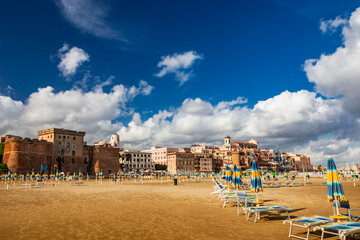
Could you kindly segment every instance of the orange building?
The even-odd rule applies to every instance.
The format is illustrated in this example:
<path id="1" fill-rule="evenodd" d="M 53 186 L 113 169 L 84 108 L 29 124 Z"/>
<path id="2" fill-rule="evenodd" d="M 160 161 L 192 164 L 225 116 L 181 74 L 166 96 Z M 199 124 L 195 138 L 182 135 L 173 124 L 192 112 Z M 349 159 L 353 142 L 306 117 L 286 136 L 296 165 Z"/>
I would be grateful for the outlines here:
<path id="1" fill-rule="evenodd" d="M 181 152 L 179 153 L 172 153 L 168 154 L 168 172 L 172 174 L 175 174 L 181 172 L 187 172 L 187 173 L 191 172 L 195 172 L 195 165 L 194 154 L 192 153 Z"/>

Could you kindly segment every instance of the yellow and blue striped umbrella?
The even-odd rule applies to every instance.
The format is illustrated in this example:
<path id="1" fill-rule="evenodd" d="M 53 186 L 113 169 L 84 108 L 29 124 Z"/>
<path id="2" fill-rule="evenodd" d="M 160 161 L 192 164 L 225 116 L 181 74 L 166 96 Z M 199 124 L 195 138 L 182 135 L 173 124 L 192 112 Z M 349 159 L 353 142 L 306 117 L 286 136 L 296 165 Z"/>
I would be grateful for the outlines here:
<path id="1" fill-rule="evenodd" d="M 354 170 L 352 168 L 351 173 L 351 177 L 353 180 L 356 179 L 356 175 Z"/>
<path id="2" fill-rule="evenodd" d="M 35 174 L 34 169 L 32 169 L 31 178 L 31 180 L 35 180 Z"/>
<path id="3" fill-rule="evenodd" d="M 39 171 L 36 175 L 36 180 L 41 180 L 41 177 Z"/>
<path id="4" fill-rule="evenodd" d="M 306 171 L 306 178 L 309 179 L 310 177 L 310 176 L 307 170 Z"/>
<path id="5" fill-rule="evenodd" d="M 82 180 L 83 176 L 81 169 L 79 171 L 79 180 Z"/>
<path id="6" fill-rule="evenodd" d="M 329 158 L 327 164 L 327 199 L 330 203 L 331 202 L 335 200 L 343 201 L 347 201 L 344 195 L 343 189 L 339 177 L 333 158 Z"/>
<path id="7" fill-rule="evenodd" d="M 227 186 L 230 187 L 232 184 L 232 176 L 230 167 L 227 165 L 226 164 L 225 177 L 225 181 Z"/>
<path id="8" fill-rule="evenodd" d="M 260 173 L 258 169 L 257 165 L 255 161 L 252 162 L 251 175 L 251 185 L 250 187 L 252 192 L 256 192 L 262 191 L 262 186 Z"/>
<path id="9" fill-rule="evenodd" d="M 60 177 L 59 174 L 58 170 L 57 169 L 55 176 L 55 181 L 58 182 Z"/>
<path id="10" fill-rule="evenodd" d="M 283 176 L 285 180 L 288 180 L 288 173 L 287 173 L 285 168 L 284 176 Z"/>
<path id="11" fill-rule="evenodd" d="M 234 164 L 233 173 L 233 187 L 237 190 L 239 190 L 240 189 L 242 184 L 240 171 L 239 170 L 237 166 L 235 165 Z"/>

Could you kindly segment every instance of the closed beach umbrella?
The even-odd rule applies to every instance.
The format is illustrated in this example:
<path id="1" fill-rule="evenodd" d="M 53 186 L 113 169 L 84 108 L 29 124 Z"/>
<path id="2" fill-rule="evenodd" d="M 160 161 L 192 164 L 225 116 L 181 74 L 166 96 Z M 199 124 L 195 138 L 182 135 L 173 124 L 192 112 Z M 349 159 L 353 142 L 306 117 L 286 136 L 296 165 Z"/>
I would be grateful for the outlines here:
<path id="1" fill-rule="evenodd" d="M 257 165 L 255 161 L 252 162 L 251 175 L 251 187 L 250 185 L 251 191 L 256 193 L 256 201 L 258 201 L 258 192 L 261 191 L 262 191 L 262 186 L 260 173 L 258 169 Z"/>
<path id="2" fill-rule="evenodd" d="M 83 177 L 82 171 L 80 169 L 79 171 L 79 180 L 81 181 Z"/>
<path id="3" fill-rule="evenodd" d="M 354 181 L 356 179 L 356 175 L 354 170 L 351 170 L 351 177 Z"/>
<path id="4" fill-rule="evenodd" d="M 310 177 L 310 176 L 307 170 L 306 171 L 306 178 L 309 179 Z"/>
<path id="5" fill-rule="evenodd" d="M 287 180 L 288 180 L 288 174 L 285 169 L 284 175 L 284 179 Z"/>
<path id="6" fill-rule="evenodd" d="M 232 179 L 231 170 L 229 166 L 227 165 L 226 164 L 225 175 L 225 181 L 227 186 L 230 187 L 232 184 Z"/>
<path id="7" fill-rule="evenodd" d="M 331 202 L 335 200 L 342 201 L 347 201 L 345 197 L 338 173 L 333 159 L 329 157 L 327 164 L 327 198 L 328 202 Z M 338 206 L 337 208 L 337 212 L 339 215 Z"/>
<path id="8" fill-rule="evenodd" d="M 32 169 L 31 178 L 31 180 L 35 180 L 35 174 L 34 169 Z"/>
<path id="9" fill-rule="evenodd" d="M 233 187 L 237 190 L 239 190 L 240 189 L 242 184 L 240 172 L 237 166 L 235 165 L 234 164 L 233 173 Z"/>

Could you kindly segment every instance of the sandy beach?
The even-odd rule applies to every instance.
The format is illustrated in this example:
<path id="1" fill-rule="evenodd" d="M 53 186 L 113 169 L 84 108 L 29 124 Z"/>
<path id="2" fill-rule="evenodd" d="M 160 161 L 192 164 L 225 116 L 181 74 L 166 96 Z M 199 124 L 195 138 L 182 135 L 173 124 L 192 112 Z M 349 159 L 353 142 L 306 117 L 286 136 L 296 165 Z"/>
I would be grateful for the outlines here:
<path id="1" fill-rule="evenodd" d="M 4 183 L 0 185 L 1 212 L 0 217 L 0 239 L 288 239 L 289 224 L 283 224 L 283 220 L 277 217 L 269 218 L 262 218 L 258 223 L 248 222 L 243 214 L 237 215 L 236 207 L 229 205 L 224 209 L 221 202 L 216 195 L 211 194 L 214 184 L 209 178 L 198 183 L 183 181 L 174 187 L 173 181 L 161 182 L 144 181 L 144 184 L 132 182 L 127 182 L 123 184 L 113 184 L 106 180 L 101 185 L 93 180 L 85 181 L 85 186 L 72 186 L 65 182 L 56 187 L 49 181 L 44 188 L 22 188 L 18 185 L 12 186 L 7 191 Z M 325 181 L 321 179 L 311 179 L 313 186 L 271 188 L 267 188 L 259 195 L 259 199 L 265 201 L 265 205 L 284 205 L 296 210 L 290 213 L 292 218 L 299 216 L 314 215 L 328 216 L 332 214 L 332 205 L 326 201 L 326 186 L 320 183 Z M 344 191 L 346 196 L 350 201 L 352 208 L 360 208 L 360 186 L 354 187 L 353 182 L 343 182 Z M 312 239 L 320 239 L 320 235 L 312 235 Z M 325 239 L 338 239 L 330 236 Z"/>

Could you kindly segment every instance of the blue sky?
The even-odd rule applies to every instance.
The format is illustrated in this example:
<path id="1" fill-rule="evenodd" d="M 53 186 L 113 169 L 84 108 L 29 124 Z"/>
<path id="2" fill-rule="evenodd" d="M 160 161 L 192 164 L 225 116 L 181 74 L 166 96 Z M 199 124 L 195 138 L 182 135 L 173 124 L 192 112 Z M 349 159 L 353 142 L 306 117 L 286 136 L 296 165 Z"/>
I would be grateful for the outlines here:
<path id="1" fill-rule="evenodd" d="M 321 75 L 327 69 L 335 69 L 336 65 L 320 56 L 327 56 L 337 62 L 347 63 L 343 58 L 359 60 L 357 55 L 335 57 L 341 47 L 351 52 L 352 43 L 358 41 L 356 20 L 358 4 L 354 1 L 225 1 L 129 1 L 60 0 L 56 1 L 3 1 L 0 10 L 0 110 L 3 122 L 0 126 L 0 133 L 36 137 L 36 130 L 49 127 L 62 127 L 86 131 L 88 142 L 104 140 L 113 132 L 119 132 L 124 147 L 146 148 L 152 145 L 184 146 L 194 144 L 221 144 L 223 136 L 230 134 L 234 140 L 258 139 L 261 147 L 274 148 L 308 154 L 317 162 L 324 162 L 328 156 L 338 156 L 344 164 L 354 162 L 359 139 L 358 128 L 359 105 L 353 103 L 357 100 L 352 90 L 358 88 L 356 68 L 345 67 L 342 75 L 331 74 L 334 79 Z M 345 79 L 341 76 L 352 76 Z"/>

